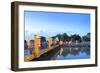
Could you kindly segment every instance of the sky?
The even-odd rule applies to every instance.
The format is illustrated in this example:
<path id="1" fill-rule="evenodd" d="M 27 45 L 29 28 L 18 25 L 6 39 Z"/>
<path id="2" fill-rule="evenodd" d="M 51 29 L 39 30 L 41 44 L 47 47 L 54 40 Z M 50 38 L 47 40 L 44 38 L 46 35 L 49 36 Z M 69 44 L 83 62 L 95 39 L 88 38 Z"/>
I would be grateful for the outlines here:
<path id="1" fill-rule="evenodd" d="M 55 12 L 44 12 L 28 11 L 24 11 L 24 22 L 25 28 L 24 33 L 25 31 L 25 39 L 30 38 L 28 39 L 33 39 L 34 35 L 37 34 L 41 36 L 44 36 L 48 38 L 49 37 L 55 36 L 57 34 L 67 33 L 69 35 L 76 34 L 80 34 L 78 35 L 82 36 L 86 35 L 89 31 L 90 33 L 90 14 L 76 13 L 71 13 Z"/>

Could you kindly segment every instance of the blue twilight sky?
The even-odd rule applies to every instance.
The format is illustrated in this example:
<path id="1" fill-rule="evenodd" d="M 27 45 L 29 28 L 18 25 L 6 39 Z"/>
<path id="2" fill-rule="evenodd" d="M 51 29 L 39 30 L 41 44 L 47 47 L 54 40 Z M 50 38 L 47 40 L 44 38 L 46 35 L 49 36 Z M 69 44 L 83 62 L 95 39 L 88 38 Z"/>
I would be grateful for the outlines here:
<path id="1" fill-rule="evenodd" d="M 59 33 L 61 34 L 63 33 L 67 33 L 69 35 L 75 34 L 79 34 L 81 36 L 86 35 L 89 31 L 90 33 L 90 14 L 85 14 L 79 13 L 81 14 L 77 13 L 69 13 L 53 12 L 40 12 L 28 11 L 24 11 L 25 25 L 25 39 L 29 38 L 32 39 L 33 39 L 35 33 L 36 34 L 37 34 L 41 36 L 49 37 L 54 36 Z"/>

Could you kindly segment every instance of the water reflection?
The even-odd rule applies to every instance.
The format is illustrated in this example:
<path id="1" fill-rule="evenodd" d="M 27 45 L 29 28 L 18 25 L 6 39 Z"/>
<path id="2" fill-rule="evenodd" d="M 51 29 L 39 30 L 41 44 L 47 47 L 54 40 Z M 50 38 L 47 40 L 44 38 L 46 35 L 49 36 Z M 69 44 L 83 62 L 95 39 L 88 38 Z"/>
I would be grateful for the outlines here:
<path id="1" fill-rule="evenodd" d="M 83 47 L 61 47 L 59 54 L 57 57 L 58 60 L 62 60 L 65 59 L 63 60 L 68 59 L 85 59 L 90 58 L 90 47 L 89 46 L 85 46 Z"/>

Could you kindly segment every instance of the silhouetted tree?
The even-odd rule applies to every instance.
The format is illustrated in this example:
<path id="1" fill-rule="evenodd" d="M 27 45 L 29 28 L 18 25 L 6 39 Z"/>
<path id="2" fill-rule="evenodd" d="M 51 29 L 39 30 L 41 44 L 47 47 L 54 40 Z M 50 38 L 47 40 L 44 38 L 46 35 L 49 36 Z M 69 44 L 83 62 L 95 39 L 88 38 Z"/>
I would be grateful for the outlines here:
<path id="1" fill-rule="evenodd" d="M 74 43 L 77 39 L 80 43 L 81 41 L 81 37 L 79 35 L 75 34 L 73 35 L 70 36 L 70 37 Z"/>
<path id="2" fill-rule="evenodd" d="M 57 34 L 56 36 L 60 42 L 61 39 L 61 34 Z"/>
<path id="3" fill-rule="evenodd" d="M 69 41 L 69 36 L 65 33 L 63 33 L 64 42 L 65 41 Z"/>
<path id="4" fill-rule="evenodd" d="M 42 36 L 41 37 L 41 42 L 46 42 L 46 37 Z"/>
<path id="5" fill-rule="evenodd" d="M 54 36 L 50 38 L 55 39 L 56 39 L 56 36 Z"/>
<path id="6" fill-rule="evenodd" d="M 87 42 L 90 41 L 90 33 L 87 33 L 86 35 L 82 37 L 82 40 Z"/>

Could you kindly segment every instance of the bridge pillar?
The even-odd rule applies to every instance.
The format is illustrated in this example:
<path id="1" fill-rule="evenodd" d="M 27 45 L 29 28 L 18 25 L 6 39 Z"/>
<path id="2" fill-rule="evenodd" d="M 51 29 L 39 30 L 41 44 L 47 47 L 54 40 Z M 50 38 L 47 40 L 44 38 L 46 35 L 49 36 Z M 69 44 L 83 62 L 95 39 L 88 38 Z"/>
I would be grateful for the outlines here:
<path id="1" fill-rule="evenodd" d="M 52 48 L 51 47 L 52 42 L 52 38 L 48 38 L 48 49 Z"/>
<path id="2" fill-rule="evenodd" d="M 41 40 L 40 36 L 36 35 L 34 37 L 34 50 L 33 50 L 35 57 L 39 57 L 40 56 L 40 52 Z"/>

